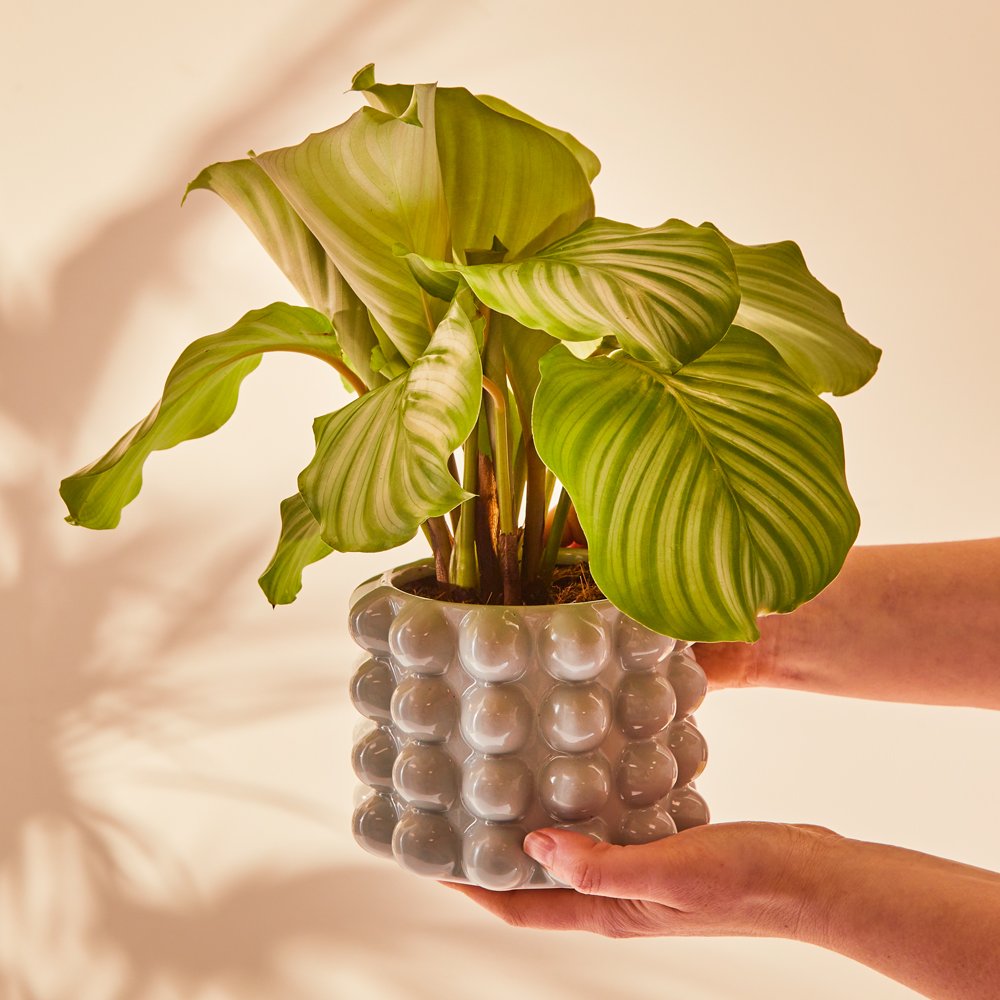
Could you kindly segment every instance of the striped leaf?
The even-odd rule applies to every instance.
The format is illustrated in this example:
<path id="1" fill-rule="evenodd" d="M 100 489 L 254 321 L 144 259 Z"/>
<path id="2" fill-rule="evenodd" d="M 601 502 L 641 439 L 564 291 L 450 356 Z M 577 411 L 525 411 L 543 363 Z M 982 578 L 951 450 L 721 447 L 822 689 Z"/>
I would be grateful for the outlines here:
<path id="1" fill-rule="evenodd" d="M 449 255 L 449 225 L 435 143 L 434 85 L 418 85 L 414 91 L 414 113 L 398 117 L 370 107 L 361 109 L 344 124 L 307 138 L 298 145 L 259 154 L 256 160 L 300 216 L 408 364 L 421 355 L 446 305 L 428 296 L 415 281 L 405 261 L 394 255 L 392 247 L 399 242 L 436 258 Z"/>
<path id="2" fill-rule="evenodd" d="M 487 106 L 464 88 L 443 88 L 437 91 L 437 140 L 446 199 L 451 219 L 454 258 L 464 262 L 468 250 L 488 250 L 497 238 L 508 251 L 508 259 L 516 259 L 573 232 L 585 220 L 594 215 L 594 203 L 588 179 L 572 151 L 546 131 Z M 436 259 L 447 259 L 443 254 L 433 255 L 402 239 L 408 249 Z"/>
<path id="3" fill-rule="evenodd" d="M 567 131 L 546 124 L 499 98 L 479 93 L 475 98 L 487 107 L 506 116 L 526 123 L 548 134 L 562 144 L 577 160 L 588 182 L 592 182 L 600 171 L 601 165 L 597 155 Z M 410 104 L 413 87 L 407 84 L 384 84 L 376 82 L 374 64 L 370 63 L 357 72 L 352 80 L 351 90 L 362 92 L 374 107 L 397 116 L 402 115 Z M 446 89 L 438 87 L 438 94 Z"/>
<path id="4" fill-rule="evenodd" d="M 396 117 L 404 115 L 412 100 L 413 84 L 383 84 L 376 81 L 374 63 L 369 63 L 356 73 L 352 79 L 350 90 L 363 93 L 372 106 Z"/>
<path id="5" fill-rule="evenodd" d="M 224 200 L 242 220 L 309 306 L 331 317 L 335 308 L 335 269 L 322 247 L 271 180 L 256 163 L 249 159 L 233 161 L 215 163 L 203 169 L 187 187 L 183 201 L 194 190 L 203 189 L 212 191 Z"/>
<path id="6" fill-rule="evenodd" d="M 299 489 L 321 528 L 322 539 L 333 548 L 342 551 L 380 551 L 408 541 L 426 519 L 445 513 L 469 497 L 448 472 L 447 457 L 469 436 L 479 414 L 482 390 L 482 372 L 476 334 L 468 314 L 472 299 L 467 293 L 455 301 L 433 336 L 426 350 L 409 370 L 336 412 L 315 421 L 316 455 L 299 477 Z"/>
<path id="7" fill-rule="evenodd" d="M 265 595 L 273 606 L 293 602 L 302 585 L 302 573 L 305 567 L 325 557 L 334 550 L 322 540 L 319 525 L 299 492 L 283 501 L 280 506 L 281 528 L 276 550 L 269 564 L 259 579 L 259 583 Z"/>
<path id="8" fill-rule="evenodd" d="M 539 360 L 559 342 L 541 331 L 525 328 L 512 319 L 500 313 L 491 316 L 492 335 L 499 333 L 504 348 L 508 378 L 516 401 L 518 413 L 527 421 L 530 436 L 530 417 L 540 378 Z"/>
<path id="9" fill-rule="evenodd" d="M 840 299 L 817 280 L 809 270 L 799 247 L 791 241 L 745 246 L 725 238 L 733 254 L 743 297 L 734 322 L 761 335 L 777 349 L 788 364 L 814 391 L 845 395 L 862 387 L 875 373 L 882 352 L 847 324 Z"/>
<path id="10" fill-rule="evenodd" d="M 377 342 L 369 320 L 367 310 L 337 270 L 321 245 L 260 166 L 251 159 L 217 163 L 205 168 L 188 186 L 184 198 L 194 189 L 207 189 L 220 196 L 239 216 L 303 298 L 306 303 L 332 319 L 346 361 L 369 388 L 384 382 L 371 368 L 371 353 Z"/>
<path id="11" fill-rule="evenodd" d="M 251 312 L 226 331 L 196 340 L 184 350 L 168 375 L 160 401 L 145 419 L 133 427 L 102 457 L 61 482 L 60 492 L 69 510 L 68 522 L 92 528 L 114 528 L 119 522 L 122 510 L 140 492 L 144 462 L 153 451 L 168 449 L 184 441 L 208 435 L 223 425 L 234 412 L 242 380 L 259 365 L 263 352 L 292 351 L 312 355 L 327 361 L 340 361 L 341 354 L 329 320 L 314 309 L 277 303 Z"/>
<path id="12" fill-rule="evenodd" d="M 723 336 L 737 311 L 740 293 L 732 257 L 722 237 L 712 230 L 672 220 L 649 230 L 599 218 L 585 222 L 576 232 L 522 261 L 495 264 L 461 265 L 410 256 L 417 273 L 460 274 L 481 301 L 493 309 L 515 318 L 520 323 L 566 341 L 587 341 L 613 334 L 628 354 L 674 369 L 703 353 Z"/>
<path id="13" fill-rule="evenodd" d="M 568 132 L 545 124 L 504 101 L 488 95 L 473 95 L 464 88 L 436 88 L 436 130 L 448 206 L 452 221 L 454 256 L 465 262 L 465 251 L 487 249 L 497 237 L 512 257 L 521 255 L 570 233 L 585 219 L 593 216 L 593 199 L 589 185 L 601 168 L 597 156 Z M 376 83 L 373 63 L 356 73 L 351 88 L 363 92 L 373 106 L 395 115 L 403 115 L 411 100 L 413 85 Z M 418 249 L 402 240 L 410 250 Z"/>
<path id="14" fill-rule="evenodd" d="M 815 596 L 836 575 L 858 531 L 859 517 L 846 487 L 841 430 L 833 410 L 804 386 L 770 345 L 754 333 L 733 327 L 719 344 L 674 374 L 623 355 L 578 360 L 559 347 L 541 358 L 542 379 L 535 402 L 533 424 L 537 451 L 571 494 L 590 545 L 590 564 L 596 581 L 609 598 L 631 617 L 662 633 L 693 641 L 752 640 L 758 637 L 755 619 L 759 613 L 786 612 Z"/>
<path id="15" fill-rule="evenodd" d="M 565 146 L 578 162 L 588 182 L 592 182 L 600 172 L 601 165 L 597 155 L 571 134 L 561 129 L 545 124 L 503 100 L 490 95 L 480 94 L 475 98 L 491 109 L 507 116 L 527 123 L 545 132 Z"/>

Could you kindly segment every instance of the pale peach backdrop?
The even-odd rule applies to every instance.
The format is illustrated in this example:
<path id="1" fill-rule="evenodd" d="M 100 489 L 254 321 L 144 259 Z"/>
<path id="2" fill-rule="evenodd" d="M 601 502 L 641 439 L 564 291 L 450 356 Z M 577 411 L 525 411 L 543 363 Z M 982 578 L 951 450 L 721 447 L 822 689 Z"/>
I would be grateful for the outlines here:
<path id="1" fill-rule="evenodd" d="M 344 92 L 353 71 L 374 58 L 386 80 L 435 80 L 495 93 L 581 136 L 605 163 L 596 186 L 600 214 L 640 224 L 711 219 L 744 243 L 795 237 L 816 273 L 843 296 L 850 321 L 886 350 L 881 372 L 858 397 L 839 402 L 864 542 L 967 538 L 1000 533 L 1000 338 L 997 334 L 999 18 L 993 2 L 540 2 L 176 0 L 170 4 L 9 4 L 2 34 L 0 445 L 0 996 L 5 1000 L 315 1000 L 330 998 L 775 998 L 905 997 L 908 992 L 838 957 L 788 942 L 726 940 L 611 941 L 520 932 L 499 925 L 461 899 L 364 855 L 350 839 L 352 714 L 344 687 L 357 657 L 345 633 L 344 604 L 354 582 L 422 552 L 417 542 L 394 554 L 336 556 L 309 571 L 296 605 L 272 612 L 254 583 L 275 540 L 278 504 L 311 454 L 310 420 L 346 399 L 335 377 L 308 359 L 270 356 L 246 385 L 238 415 L 221 433 L 150 460 L 144 493 L 113 534 L 65 526 L 55 485 L 148 411 L 171 362 L 189 339 L 224 328 L 247 309 L 292 294 L 237 220 L 205 192 L 178 208 L 184 185 L 205 163 L 292 141 L 346 118 L 358 101 Z M 892 706 L 759 690 L 714 695 L 698 717 L 712 748 L 702 785 L 717 818 L 807 821 L 1000 869 L 996 778 L 1000 765 L 1000 718 L 981 711 Z"/>

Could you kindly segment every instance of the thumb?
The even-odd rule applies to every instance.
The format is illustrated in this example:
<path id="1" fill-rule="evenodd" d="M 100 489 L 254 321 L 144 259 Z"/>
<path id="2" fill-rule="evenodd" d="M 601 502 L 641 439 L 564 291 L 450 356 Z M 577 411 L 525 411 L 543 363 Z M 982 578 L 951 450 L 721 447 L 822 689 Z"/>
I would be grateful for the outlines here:
<path id="1" fill-rule="evenodd" d="M 541 865 L 558 881 L 582 893 L 617 898 L 652 899 L 657 863 L 648 850 L 655 845 L 618 846 L 599 841 L 588 835 L 559 829 L 545 829 L 531 832 L 524 840 L 524 851 Z"/>

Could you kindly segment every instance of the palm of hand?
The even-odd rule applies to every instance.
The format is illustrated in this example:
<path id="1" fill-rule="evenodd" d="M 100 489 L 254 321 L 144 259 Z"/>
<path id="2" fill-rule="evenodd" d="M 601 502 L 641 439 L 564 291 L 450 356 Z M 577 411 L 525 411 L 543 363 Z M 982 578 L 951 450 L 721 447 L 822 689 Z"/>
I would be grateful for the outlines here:
<path id="1" fill-rule="evenodd" d="M 494 892 L 469 885 L 453 886 L 510 925 L 530 928 L 585 930 L 612 937 L 746 933 L 748 923 L 762 934 L 793 934 L 800 915 L 792 893 L 785 890 L 814 859 L 818 843 L 837 836 L 824 828 L 785 824 L 744 822 L 698 827 L 650 844 L 627 847 L 599 843 L 583 835 L 557 830 L 540 831 L 526 840 L 526 849 L 569 889 Z M 545 854 L 545 837 L 554 844 L 550 854 Z"/>

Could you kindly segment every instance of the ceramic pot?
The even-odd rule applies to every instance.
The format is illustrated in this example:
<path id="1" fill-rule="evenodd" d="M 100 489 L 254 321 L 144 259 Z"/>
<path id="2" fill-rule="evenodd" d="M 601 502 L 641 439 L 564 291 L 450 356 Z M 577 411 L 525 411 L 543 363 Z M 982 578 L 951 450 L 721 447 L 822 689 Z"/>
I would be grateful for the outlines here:
<path id="1" fill-rule="evenodd" d="M 620 845 L 648 842 L 709 821 L 708 807 L 693 786 L 707 759 L 706 745 L 692 717 L 708 689 L 705 676 L 687 645 L 641 627 L 606 601 L 544 606 L 505 607 L 442 602 L 406 593 L 399 586 L 433 574 L 432 564 L 420 561 L 365 582 L 351 595 L 351 636 L 368 654 L 351 681 L 352 702 L 367 720 L 359 727 L 353 752 L 354 769 L 363 786 L 353 818 L 354 837 L 369 852 L 394 859 L 408 871 L 437 879 L 469 882 L 497 890 L 550 886 L 556 883 L 520 849 L 529 830 L 556 824 Z"/>

